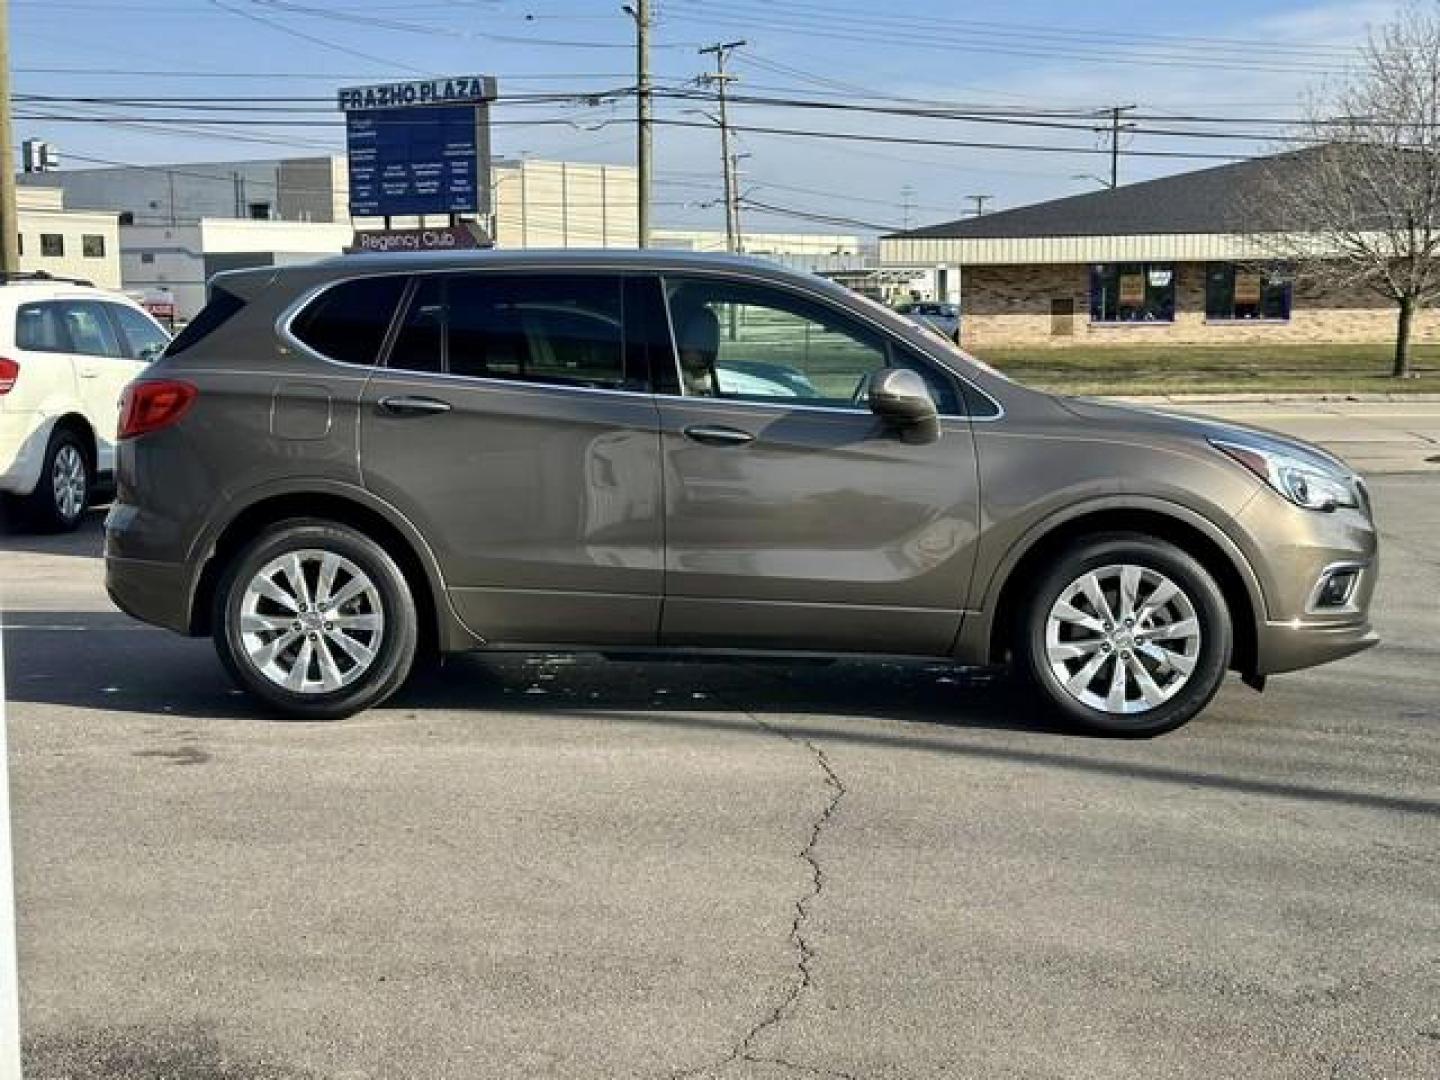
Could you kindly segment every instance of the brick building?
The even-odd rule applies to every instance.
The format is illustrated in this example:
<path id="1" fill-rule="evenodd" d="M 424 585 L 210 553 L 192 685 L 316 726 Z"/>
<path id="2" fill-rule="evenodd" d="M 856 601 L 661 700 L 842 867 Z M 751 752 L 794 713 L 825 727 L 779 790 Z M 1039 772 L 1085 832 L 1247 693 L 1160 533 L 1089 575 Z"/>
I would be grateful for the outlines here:
<path id="1" fill-rule="evenodd" d="M 880 264 L 892 267 L 931 267 L 962 307 L 962 342 L 968 348 L 1015 345 L 1142 344 L 1164 341 L 1178 344 L 1380 342 L 1394 340 L 1396 305 L 1366 290 L 1339 291 L 1296 280 L 1289 266 L 1269 260 L 1261 229 L 1304 234 L 1307 223 L 1287 220 L 1283 194 L 1286 171 L 1306 167 L 1307 150 L 1182 174 L 884 236 L 880 242 Z M 1440 337 L 1440 319 L 1433 310 L 1416 316 L 1416 341 Z"/>

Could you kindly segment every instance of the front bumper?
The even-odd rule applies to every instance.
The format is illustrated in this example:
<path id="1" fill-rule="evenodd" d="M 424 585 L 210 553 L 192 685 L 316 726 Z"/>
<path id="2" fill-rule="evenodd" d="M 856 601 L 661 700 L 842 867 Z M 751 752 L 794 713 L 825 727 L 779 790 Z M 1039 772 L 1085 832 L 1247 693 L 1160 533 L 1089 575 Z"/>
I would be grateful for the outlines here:
<path id="1" fill-rule="evenodd" d="M 1343 658 L 1374 646 L 1380 640 L 1368 621 L 1345 624 L 1294 620 L 1287 622 L 1265 622 L 1258 629 L 1256 647 L 1256 674 L 1267 675 L 1303 669 Z"/>

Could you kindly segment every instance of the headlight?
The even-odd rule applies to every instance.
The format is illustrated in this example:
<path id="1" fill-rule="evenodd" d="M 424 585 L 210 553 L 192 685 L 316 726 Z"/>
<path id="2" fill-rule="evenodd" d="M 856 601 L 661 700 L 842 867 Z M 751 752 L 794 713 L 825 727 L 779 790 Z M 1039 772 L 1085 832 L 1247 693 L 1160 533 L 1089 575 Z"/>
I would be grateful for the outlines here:
<path id="1" fill-rule="evenodd" d="M 1346 473 L 1325 468 L 1320 464 L 1273 449 L 1211 439 L 1212 445 L 1249 469 L 1292 503 L 1306 509 L 1327 512 L 1337 508 L 1358 506 L 1358 496 L 1352 479 Z"/>

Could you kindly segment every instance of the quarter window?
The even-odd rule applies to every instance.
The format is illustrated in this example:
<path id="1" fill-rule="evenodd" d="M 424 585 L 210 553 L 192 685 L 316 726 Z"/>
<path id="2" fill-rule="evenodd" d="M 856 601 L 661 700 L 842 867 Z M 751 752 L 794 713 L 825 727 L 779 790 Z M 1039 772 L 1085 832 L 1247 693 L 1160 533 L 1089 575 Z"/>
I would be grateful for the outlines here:
<path id="1" fill-rule="evenodd" d="M 164 351 L 170 340 L 165 331 L 150 318 L 141 312 L 121 304 L 109 304 L 109 310 L 118 323 L 125 342 L 127 355 L 134 359 L 148 361 L 154 359 Z"/>
<path id="2" fill-rule="evenodd" d="M 297 316 L 291 326 L 291 332 L 300 341 L 327 358 L 348 364 L 367 365 L 375 363 L 405 286 L 405 278 L 398 276 L 376 276 L 343 282 L 326 290 Z"/>
<path id="3" fill-rule="evenodd" d="M 1284 267 L 1261 267 L 1223 263 L 1207 265 L 1206 290 L 1206 318 L 1210 320 L 1287 320 L 1290 316 L 1292 300 L 1292 276 Z"/>
<path id="4" fill-rule="evenodd" d="M 502 275 L 479 273 L 421 277 L 388 363 L 395 369 L 445 372 L 469 377 L 512 380 L 555 385 L 611 389 L 627 388 L 620 277 L 592 275 Z"/>
<path id="5" fill-rule="evenodd" d="M 1173 322 L 1175 313 L 1175 270 L 1172 264 L 1148 263 L 1098 264 L 1090 269 L 1090 317 L 1093 322 Z"/>
<path id="6" fill-rule="evenodd" d="M 682 393 L 687 396 L 798 404 L 862 410 L 868 408 L 865 393 L 869 374 L 891 365 L 913 368 L 926 379 L 941 413 L 959 413 L 954 387 L 928 365 L 891 350 L 884 338 L 824 304 L 781 290 L 733 282 L 668 278 L 667 293 L 678 356 Z"/>

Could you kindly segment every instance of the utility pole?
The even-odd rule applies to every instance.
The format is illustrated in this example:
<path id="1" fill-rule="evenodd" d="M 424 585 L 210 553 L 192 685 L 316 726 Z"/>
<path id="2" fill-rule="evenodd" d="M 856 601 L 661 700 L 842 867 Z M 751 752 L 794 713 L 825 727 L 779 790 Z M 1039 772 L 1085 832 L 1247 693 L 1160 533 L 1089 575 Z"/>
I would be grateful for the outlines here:
<path id="1" fill-rule="evenodd" d="M 637 245 L 641 248 L 649 248 L 651 227 L 650 221 L 652 178 L 652 124 L 651 117 L 652 93 L 649 56 L 649 39 L 651 24 L 651 0 L 636 0 L 622 5 L 622 10 L 631 16 L 636 25 L 636 98 L 637 144 L 636 152 L 638 196 L 637 219 Z"/>
<path id="2" fill-rule="evenodd" d="M 1110 129 L 1110 154 L 1111 158 L 1110 181 L 1109 185 L 1112 189 L 1118 186 L 1119 180 L 1120 138 L 1122 129 L 1129 126 L 1121 124 L 1122 116 L 1125 112 L 1133 110 L 1136 106 L 1132 105 L 1115 106 L 1110 109 L 1111 124 Z"/>
<path id="3" fill-rule="evenodd" d="M 19 273 L 19 231 L 14 168 L 10 85 L 8 0 L 0 0 L 0 275 Z"/>
<path id="4" fill-rule="evenodd" d="M 915 190 L 913 185 L 907 184 L 901 187 L 902 209 L 902 226 L 904 230 L 910 230 Z"/>
<path id="5" fill-rule="evenodd" d="M 744 241 L 740 215 L 742 197 L 739 191 L 739 182 L 740 178 L 739 161 L 752 156 L 748 153 L 732 153 L 729 157 L 731 177 L 731 182 L 735 190 L 734 213 L 735 249 L 736 253 L 744 253 Z"/>
<path id="6" fill-rule="evenodd" d="M 995 198 L 990 194 L 971 194 L 964 197 L 974 204 L 973 216 L 977 217 L 983 215 L 985 202 Z"/>
<path id="7" fill-rule="evenodd" d="M 727 83 L 736 77 L 726 72 L 725 64 L 730 52 L 747 44 L 743 39 L 704 47 L 697 51 L 703 55 L 714 54 L 716 64 L 716 71 L 701 77 L 703 81 L 716 85 L 718 112 L 718 123 L 720 128 L 726 214 L 727 250 L 732 253 L 739 252 L 739 229 L 737 191 L 734 172 L 735 163 L 730 147 L 730 135 L 727 110 Z"/>

